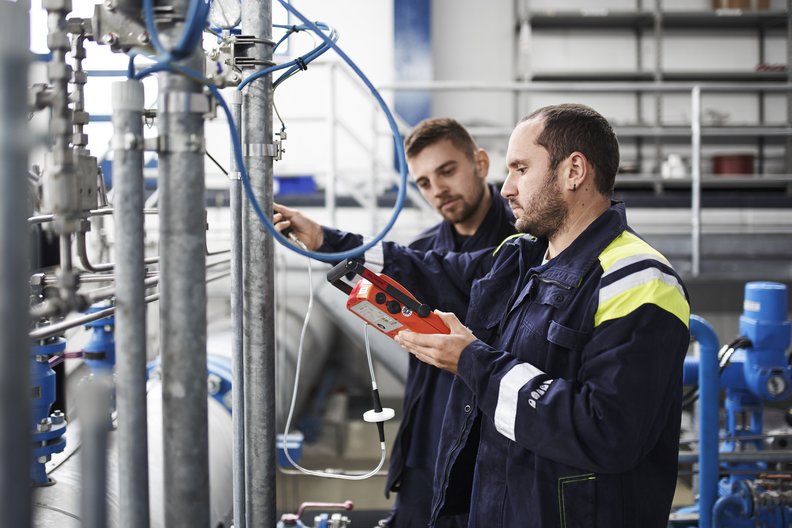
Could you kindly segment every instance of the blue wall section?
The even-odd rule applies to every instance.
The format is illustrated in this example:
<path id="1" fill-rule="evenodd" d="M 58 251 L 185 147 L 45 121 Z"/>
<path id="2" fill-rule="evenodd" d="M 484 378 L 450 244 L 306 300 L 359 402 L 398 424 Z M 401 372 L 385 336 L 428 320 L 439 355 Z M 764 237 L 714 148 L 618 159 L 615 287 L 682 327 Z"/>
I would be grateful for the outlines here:
<path id="1" fill-rule="evenodd" d="M 429 81 L 433 79 L 433 71 L 431 41 L 431 0 L 394 0 L 394 64 L 396 81 Z M 421 120 L 431 116 L 431 94 L 427 92 L 395 92 L 394 105 L 396 111 L 409 125 L 415 125 Z"/>

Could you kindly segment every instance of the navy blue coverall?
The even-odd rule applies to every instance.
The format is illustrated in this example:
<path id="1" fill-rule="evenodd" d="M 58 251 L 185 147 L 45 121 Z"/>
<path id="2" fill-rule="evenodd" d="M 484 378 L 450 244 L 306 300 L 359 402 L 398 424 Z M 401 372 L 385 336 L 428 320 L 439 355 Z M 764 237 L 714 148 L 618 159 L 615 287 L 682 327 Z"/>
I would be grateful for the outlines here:
<path id="1" fill-rule="evenodd" d="M 408 373 L 405 385 L 403 408 L 400 426 L 393 445 L 385 493 L 399 492 L 388 525 L 395 528 L 409 528 L 427 526 L 431 511 L 434 472 L 443 418 L 453 379 L 453 374 L 429 365 L 410 355 Z M 479 228 L 473 236 L 463 237 L 457 235 L 451 222 L 444 220 L 421 233 L 408 247 L 417 251 L 467 252 L 496 247 L 506 238 L 515 233 L 513 213 L 495 186 L 490 184 L 489 188 L 492 198 L 490 207 Z M 465 526 L 464 522 L 456 518 L 445 524 L 449 526 Z"/>
<path id="2" fill-rule="evenodd" d="M 615 203 L 560 254 L 543 265 L 548 242 L 528 236 L 518 237 L 497 250 L 465 254 L 422 253 L 387 242 L 383 243 L 384 271 L 430 304 L 458 314 L 466 313 L 465 323 L 478 338 L 462 351 L 445 414 L 435 474 L 432 522 L 443 516 L 469 512 L 469 527 L 582 528 L 665 528 L 676 483 L 683 361 L 689 342 L 689 305 L 683 283 L 664 257 L 628 227 L 623 203 Z M 339 250 L 360 244 L 358 236 L 325 229 L 325 248 Z"/>

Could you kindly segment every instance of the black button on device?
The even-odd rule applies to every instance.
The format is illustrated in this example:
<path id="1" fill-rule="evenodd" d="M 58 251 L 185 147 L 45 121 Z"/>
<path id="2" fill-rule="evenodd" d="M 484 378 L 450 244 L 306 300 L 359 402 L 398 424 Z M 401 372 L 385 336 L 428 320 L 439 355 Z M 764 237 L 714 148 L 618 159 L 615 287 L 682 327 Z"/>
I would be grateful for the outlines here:
<path id="1" fill-rule="evenodd" d="M 396 314 L 400 312 L 401 310 L 401 306 L 398 301 L 394 300 L 391 300 L 386 302 L 386 307 L 388 311 L 392 314 Z"/>
<path id="2" fill-rule="evenodd" d="M 381 292 L 379 292 L 375 294 L 375 298 L 374 298 L 376 303 L 381 304 L 385 303 L 385 302 L 387 298 L 385 294 Z"/>

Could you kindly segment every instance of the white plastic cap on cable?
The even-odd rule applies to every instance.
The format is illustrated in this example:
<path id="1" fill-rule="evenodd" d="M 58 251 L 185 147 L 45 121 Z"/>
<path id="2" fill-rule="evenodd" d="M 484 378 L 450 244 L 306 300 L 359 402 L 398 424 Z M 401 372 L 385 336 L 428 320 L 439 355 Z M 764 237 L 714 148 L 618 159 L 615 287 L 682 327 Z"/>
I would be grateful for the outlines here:
<path id="1" fill-rule="evenodd" d="M 363 415 L 364 421 L 371 423 L 385 422 L 391 419 L 395 416 L 395 411 L 391 408 L 384 408 L 378 412 L 373 409 L 366 411 Z"/>

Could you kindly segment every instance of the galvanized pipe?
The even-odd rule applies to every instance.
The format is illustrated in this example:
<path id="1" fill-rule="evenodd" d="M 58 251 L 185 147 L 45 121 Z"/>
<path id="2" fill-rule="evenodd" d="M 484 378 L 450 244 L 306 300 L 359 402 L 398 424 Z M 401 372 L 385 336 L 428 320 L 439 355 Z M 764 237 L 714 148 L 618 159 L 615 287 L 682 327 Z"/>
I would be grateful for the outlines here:
<path id="1" fill-rule="evenodd" d="M 149 527 L 148 464 L 139 463 L 148 459 L 146 375 L 146 323 L 143 202 L 144 198 L 143 173 L 143 118 L 144 92 L 143 83 L 134 79 L 112 84 L 113 120 L 113 154 L 115 206 L 114 218 L 115 240 L 115 327 L 117 384 L 119 485 L 119 519 L 121 528 Z"/>
<path id="2" fill-rule="evenodd" d="M 695 85 L 691 93 L 691 211 L 691 275 L 696 278 L 700 273 L 701 226 L 701 88 Z"/>
<path id="3" fill-rule="evenodd" d="M 107 464 L 108 430 L 111 424 L 109 403 L 111 399 L 111 382 L 106 374 L 87 379 L 81 388 L 79 399 L 81 414 L 81 448 L 80 452 L 81 462 L 81 525 L 85 528 L 106 528 L 108 524 L 107 485 Z"/>
<path id="4" fill-rule="evenodd" d="M 210 521 L 209 498 L 206 341 L 205 194 L 203 155 L 204 135 L 201 85 L 182 75 L 166 72 L 159 74 L 158 128 L 160 137 L 159 159 L 160 259 L 160 305 L 164 450 L 165 526 L 169 528 L 180 526 L 207 527 Z M 184 23 L 163 26 L 159 37 L 166 48 L 172 47 L 181 34 Z M 194 70 L 203 71 L 203 53 L 194 52 L 182 64 Z M 188 0 L 174 0 L 172 4 L 175 12 L 184 15 L 188 6 Z"/>
<path id="5" fill-rule="evenodd" d="M 0 36 L 0 158 L 0 250 L 3 256 L 0 260 L 0 381 L 0 459 L 2 466 L 0 473 L 0 526 L 28 527 L 31 521 L 30 456 L 30 344 L 26 335 L 30 322 L 26 308 L 28 302 L 29 244 L 25 219 L 28 215 L 27 169 L 29 146 L 27 138 L 26 107 L 19 102 L 27 99 L 29 60 L 29 1 L 0 2 L 0 20 L 5 21 Z"/>
<path id="6" fill-rule="evenodd" d="M 242 200 L 242 192 L 240 174 L 232 144 L 229 169 L 231 252 L 230 303 L 233 337 L 232 344 L 232 382 L 233 472 L 233 505 L 234 527 L 245 528 L 246 524 L 245 505 L 245 468 L 244 361 L 243 336 L 244 321 L 243 316 L 243 289 Z M 241 110 L 242 101 L 240 91 L 232 89 L 227 97 L 237 133 L 241 136 Z"/>
<path id="7" fill-rule="evenodd" d="M 786 45 L 787 49 L 787 83 L 792 85 L 792 0 L 786 0 L 787 26 Z M 792 173 L 792 136 L 786 140 L 786 159 L 785 170 L 786 174 Z M 787 120 L 786 125 L 792 128 L 792 91 L 788 91 L 786 99 Z"/>
<path id="8" fill-rule="evenodd" d="M 335 63 L 332 63 L 329 69 L 328 76 L 328 87 L 327 91 L 329 100 L 327 126 L 328 139 L 327 143 L 328 153 L 328 170 L 325 183 L 325 207 L 329 220 L 330 225 L 337 225 L 336 206 L 336 185 L 338 177 L 337 136 L 336 91 L 336 73 L 337 67 Z"/>
<path id="9" fill-rule="evenodd" d="M 265 232 L 251 207 L 246 207 L 244 213 L 243 245 L 245 273 L 244 284 L 244 348 L 246 507 L 247 527 L 272 526 L 277 522 L 275 495 L 275 438 L 276 434 L 274 316 L 274 250 L 272 237 Z M 253 82 L 246 88 L 243 100 L 244 153 L 253 190 L 264 211 L 272 211 L 272 169 L 273 159 L 270 155 L 273 143 L 271 77 L 266 76 Z M 248 56 L 264 64 L 272 58 L 272 44 L 261 40 L 271 40 L 272 10 L 271 0 L 242 0 L 242 34 L 262 39 L 249 49 Z M 252 73 L 255 66 L 246 72 Z"/>

